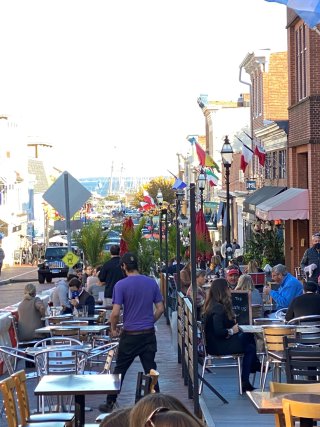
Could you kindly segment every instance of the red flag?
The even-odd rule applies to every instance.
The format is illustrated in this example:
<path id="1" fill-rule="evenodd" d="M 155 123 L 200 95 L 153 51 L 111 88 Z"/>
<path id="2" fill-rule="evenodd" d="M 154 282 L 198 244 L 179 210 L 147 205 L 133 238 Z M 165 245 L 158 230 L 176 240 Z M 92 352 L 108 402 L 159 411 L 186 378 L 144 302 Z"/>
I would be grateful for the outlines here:
<path id="1" fill-rule="evenodd" d="M 247 145 L 243 144 L 242 151 L 240 166 L 240 167 L 244 174 L 246 169 L 246 168 L 250 161 L 251 161 L 253 154 L 253 152 Z"/>
<path id="2" fill-rule="evenodd" d="M 261 146 L 257 144 L 256 143 L 254 154 L 258 156 L 259 160 L 259 164 L 262 166 L 264 166 L 266 158 L 266 154 L 265 149 Z"/>

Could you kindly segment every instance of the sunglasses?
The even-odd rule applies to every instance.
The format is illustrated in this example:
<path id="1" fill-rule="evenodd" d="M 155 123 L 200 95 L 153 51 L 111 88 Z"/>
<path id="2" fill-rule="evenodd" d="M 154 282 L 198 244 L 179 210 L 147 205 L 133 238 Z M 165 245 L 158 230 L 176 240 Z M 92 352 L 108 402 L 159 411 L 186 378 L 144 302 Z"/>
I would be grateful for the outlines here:
<path id="1" fill-rule="evenodd" d="M 158 413 L 165 412 L 169 411 L 169 408 L 163 407 L 159 407 L 154 410 L 147 419 L 145 425 L 145 427 L 156 427 L 153 421 L 154 416 L 158 414 Z"/>

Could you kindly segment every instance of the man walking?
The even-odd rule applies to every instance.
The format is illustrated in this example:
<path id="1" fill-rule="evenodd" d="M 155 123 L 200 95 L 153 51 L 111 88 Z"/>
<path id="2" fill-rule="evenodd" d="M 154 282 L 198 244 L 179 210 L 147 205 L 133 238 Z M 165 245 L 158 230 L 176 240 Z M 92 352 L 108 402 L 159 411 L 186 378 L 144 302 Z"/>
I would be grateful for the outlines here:
<path id="1" fill-rule="evenodd" d="M 124 278 L 123 272 L 120 266 L 120 245 L 112 245 L 110 248 L 111 259 L 105 263 L 103 265 L 99 273 L 98 277 L 101 283 L 101 286 L 104 286 L 104 306 L 110 305 L 112 302 L 113 289 L 115 284 L 120 280 Z"/>
<path id="2" fill-rule="evenodd" d="M 0 275 L 1 277 L 1 272 L 3 264 L 4 259 L 5 257 L 5 253 L 2 247 L 0 245 Z"/>
<path id="3" fill-rule="evenodd" d="M 113 309 L 110 317 L 111 329 L 110 333 L 112 337 L 118 336 L 117 325 L 119 321 L 121 306 L 123 306 L 123 330 L 120 339 L 116 364 L 113 374 L 121 374 L 121 380 L 122 382 L 127 371 L 136 357 L 139 356 L 141 363 L 146 374 L 150 372 L 150 369 L 158 369 L 155 360 L 155 356 L 157 349 L 157 345 L 154 324 L 160 318 L 164 311 L 163 299 L 159 289 L 158 285 L 154 279 L 140 274 L 138 270 L 138 260 L 134 253 L 127 252 L 121 259 L 120 264 L 126 277 L 115 284 L 113 294 Z M 118 397 L 114 395 L 108 395 L 106 403 L 99 406 L 101 412 L 111 412 Z"/>
<path id="4" fill-rule="evenodd" d="M 316 233 L 312 235 L 312 247 L 306 250 L 303 256 L 300 264 L 301 268 L 308 276 L 307 280 L 312 281 L 318 283 L 318 278 L 320 275 L 320 233 Z"/>

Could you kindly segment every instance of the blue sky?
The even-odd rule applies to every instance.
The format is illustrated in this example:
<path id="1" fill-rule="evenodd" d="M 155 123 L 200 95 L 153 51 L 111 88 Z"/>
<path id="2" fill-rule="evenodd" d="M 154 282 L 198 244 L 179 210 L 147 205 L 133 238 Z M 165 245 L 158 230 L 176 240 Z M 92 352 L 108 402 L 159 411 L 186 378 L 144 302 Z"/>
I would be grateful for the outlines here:
<path id="1" fill-rule="evenodd" d="M 187 151 L 189 147 L 185 137 L 190 134 L 204 134 L 204 119 L 196 98 L 202 93 L 208 94 L 210 100 L 235 100 L 247 87 L 239 83 L 239 65 L 247 53 L 260 48 L 270 48 L 277 51 L 286 50 L 286 6 L 259 0 L 122 0 L 117 1 L 105 0 L 12 0 L 8 2 L 0 0 L 1 7 L 0 26 L 1 47 L 0 88 L 0 112 L 15 115 L 24 126 L 28 135 L 36 136 L 55 147 L 50 152 L 50 158 L 55 165 L 70 172 L 76 177 L 109 175 L 113 161 L 115 175 L 122 167 L 124 175 L 161 175 L 177 167 L 177 152 Z"/>

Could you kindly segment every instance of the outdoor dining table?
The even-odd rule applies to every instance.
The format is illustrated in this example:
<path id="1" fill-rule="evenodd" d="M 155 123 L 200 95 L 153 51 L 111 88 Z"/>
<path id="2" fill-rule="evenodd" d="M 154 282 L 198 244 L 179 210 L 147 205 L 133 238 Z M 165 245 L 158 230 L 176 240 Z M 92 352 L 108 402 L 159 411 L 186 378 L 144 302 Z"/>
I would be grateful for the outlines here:
<path id="1" fill-rule="evenodd" d="M 247 333 L 262 333 L 264 325 L 241 325 L 240 324 L 239 328 L 242 332 Z M 307 332 L 312 333 L 316 333 L 320 331 L 320 327 L 309 325 L 311 326 L 305 325 L 298 325 L 297 324 L 296 329 L 298 333 L 303 333 L 307 331 Z M 286 328 L 286 326 L 289 330 L 294 325 L 289 325 L 283 324 L 279 323 L 281 324 L 273 325 L 266 325 L 264 326 L 270 327 L 274 327 L 279 326 L 282 328 Z"/>
<path id="2" fill-rule="evenodd" d="M 103 374 L 81 375 L 70 375 L 45 375 L 40 380 L 34 391 L 35 395 L 61 395 L 59 396 L 71 395 L 75 395 L 75 427 L 83 427 L 85 424 L 85 396 L 90 394 L 119 394 L 121 386 L 121 374 Z"/>
<path id="3" fill-rule="evenodd" d="M 253 391 L 251 392 L 246 392 L 247 395 L 258 413 L 263 414 L 283 414 L 282 403 L 282 399 L 285 398 L 296 401 L 300 402 L 309 403 L 320 403 L 320 393 L 277 393 L 257 391 Z M 308 419 L 301 418 L 300 427 L 309 427 L 313 425 L 312 420 Z M 285 425 L 283 419 L 283 427 Z"/>
<path id="4" fill-rule="evenodd" d="M 36 334 L 46 334 L 50 335 L 51 330 L 56 329 L 70 329 L 79 328 L 81 333 L 93 334 L 97 333 L 98 334 L 108 329 L 110 327 L 107 325 L 81 325 L 77 326 L 73 325 L 67 326 L 69 325 L 49 325 L 42 327 L 35 330 Z"/>

